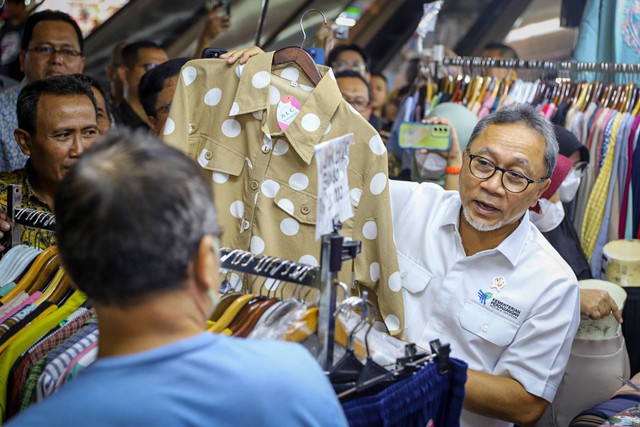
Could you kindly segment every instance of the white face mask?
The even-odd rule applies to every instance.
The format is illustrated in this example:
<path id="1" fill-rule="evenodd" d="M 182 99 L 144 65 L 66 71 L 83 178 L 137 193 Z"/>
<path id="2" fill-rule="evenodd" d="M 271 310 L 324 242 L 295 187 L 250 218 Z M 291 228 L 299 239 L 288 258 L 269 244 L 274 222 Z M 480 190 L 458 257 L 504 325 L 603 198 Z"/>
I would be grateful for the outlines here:
<path id="1" fill-rule="evenodd" d="M 578 170 L 572 169 L 561 184 L 558 189 L 559 196 L 562 202 L 567 203 L 572 201 L 575 197 L 581 182 L 581 175 Z"/>
<path id="2" fill-rule="evenodd" d="M 426 154 L 416 153 L 416 160 L 418 164 L 420 177 L 424 179 L 439 179 L 445 174 L 445 170 L 447 166 L 447 159 L 436 153 L 431 152 Z"/>
<path id="3" fill-rule="evenodd" d="M 541 232 L 548 232 L 558 227 L 564 218 L 565 214 L 563 206 L 561 202 L 552 202 L 546 199 L 539 199 L 538 203 L 542 212 L 540 215 L 534 211 L 530 211 L 530 219 Z"/>

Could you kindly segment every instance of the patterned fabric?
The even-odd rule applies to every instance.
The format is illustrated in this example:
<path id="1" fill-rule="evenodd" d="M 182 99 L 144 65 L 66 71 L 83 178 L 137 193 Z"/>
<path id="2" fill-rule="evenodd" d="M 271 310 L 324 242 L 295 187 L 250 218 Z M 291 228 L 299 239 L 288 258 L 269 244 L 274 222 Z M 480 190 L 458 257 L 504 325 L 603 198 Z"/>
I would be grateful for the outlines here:
<path id="1" fill-rule="evenodd" d="M 375 294 L 383 319 L 392 334 L 401 334 L 404 322 L 403 303 L 392 227 L 389 200 L 387 151 L 380 137 L 364 118 L 343 99 L 330 69 L 318 67 L 323 76 L 316 88 L 294 65 L 272 66 L 273 52 L 252 57 L 245 65 L 229 66 L 223 61 L 194 60 L 184 66 L 175 93 L 169 118 L 164 128 L 165 140 L 197 161 L 214 183 L 215 201 L 220 223 L 224 230 L 223 245 L 317 265 L 320 253 L 320 242 L 315 240 L 318 177 L 314 154 L 314 145 L 351 133 L 355 137 L 349 153 L 348 180 L 354 216 L 343 224 L 342 235 L 362 242 L 362 251 L 355 260 L 355 279 L 358 286 L 367 288 Z M 286 107 L 299 112 L 288 126 L 277 119 Z M 340 276 L 342 281 L 350 282 L 352 273 L 345 268 Z"/>
<path id="2" fill-rule="evenodd" d="M 48 213 L 52 212 L 48 205 L 39 197 L 35 193 L 28 179 L 30 165 L 28 162 L 25 168 L 16 170 L 11 172 L 0 172 L 0 204 L 6 212 L 7 206 L 7 187 L 11 184 L 17 184 L 22 186 L 22 207 L 43 211 Z M 25 226 L 21 226 L 22 228 L 20 244 L 25 244 L 39 249 L 43 249 L 56 244 L 54 232 Z"/>
<path id="3" fill-rule="evenodd" d="M 36 402 L 36 387 L 37 381 L 44 368 L 44 358 L 53 350 L 82 328 L 81 327 L 95 314 L 93 309 L 88 310 L 82 306 L 64 321 L 64 325 L 49 334 L 47 334 L 23 355 L 24 359 L 16 369 L 12 372 L 9 387 L 11 391 L 10 398 L 8 404 L 7 417 L 11 417 Z M 41 359 L 42 363 L 37 370 L 37 372 L 33 371 Z M 31 377 L 32 371 L 34 375 Z"/>
<path id="4" fill-rule="evenodd" d="M 97 321 L 94 317 L 80 331 L 48 355 L 46 359 L 46 366 L 42 374 L 38 380 L 36 388 L 38 402 L 49 396 L 56 390 L 56 384 L 69 366 L 72 360 L 86 349 L 97 342 L 99 335 Z"/>
<path id="5" fill-rule="evenodd" d="M 0 172 L 11 171 L 22 168 L 25 164 L 28 158 L 21 150 L 14 137 L 14 132 L 18 125 L 17 120 L 16 105 L 18 97 L 23 85 L 17 85 L 0 92 Z"/>
<path id="6" fill-rule="evenodd" d="M 614 426 L 618 427 L 627 426 L 636 426 L 640 425 L 640 405 L 636 406 L 628 409 L 621 412 L 610 418 L 601 425 L 603 426 Z"/>
<path id="7" fill-rule="evenodd" d="M 607 196 L 607 192 L 611 178 L 614 159 L 616 142 L 618 130 L 622 120 L 622 114 L 617 114 L 614 120 L 612 128 L 612 137 L 608 147 L 603 166 L 597 177 L 589 197 L 586 209 L 584 222 L 582 227 L 581 238 L 583 248 L 588 259 L 590 260 L 595 248 L 597 236 L 604 217 Z"/>

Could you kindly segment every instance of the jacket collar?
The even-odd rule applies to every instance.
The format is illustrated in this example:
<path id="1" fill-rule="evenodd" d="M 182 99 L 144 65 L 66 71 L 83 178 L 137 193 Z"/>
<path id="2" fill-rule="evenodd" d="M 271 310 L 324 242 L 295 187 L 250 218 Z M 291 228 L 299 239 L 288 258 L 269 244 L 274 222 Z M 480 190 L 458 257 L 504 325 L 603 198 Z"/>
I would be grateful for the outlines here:
<path id="1" fill-rule="evenodd" d="M 263 133 L 271 135 L 284 134 L 291 145 L 306 164 L 310 164 L 314 154 L 314 146 L 319 143 L 343 99 L 331 69 L 323 66 L 316 66 L 323 77 L 315 88 L 296 64 L 286 64 L 286 67 L 296 67 L 299 71 L 299 84 L 311 89 L 310 95 L 301 107 L 300 112 L 285 131 L 270 129 L 266 129 L 266 120 L 263 121 Z M 253 113 L 256 118 L 264 117 L 260 113 L 269 115 L 270 109 L 275 107 L 270 105 L 270 84 L 271 74 L 280 75 L 284 68 L 279 66 L 272 68 L 273 52 L 253 56 L 245 65 L 237 65 L 236 72 L 240 77 L 240 81 L 234 100 L 233 115 Z"/>

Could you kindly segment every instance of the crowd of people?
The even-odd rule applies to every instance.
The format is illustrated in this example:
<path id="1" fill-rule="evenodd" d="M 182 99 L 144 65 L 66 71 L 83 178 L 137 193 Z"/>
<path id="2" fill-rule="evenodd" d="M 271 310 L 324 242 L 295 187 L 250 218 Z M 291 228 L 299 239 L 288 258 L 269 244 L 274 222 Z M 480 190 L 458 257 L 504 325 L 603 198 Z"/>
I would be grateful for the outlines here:
<path id="1" fill-rule="evenodd" d="M 56 214 L 57 232 L 24 229 L 22 243 L 42 248 L 56 244 L 76 287 L 87 294 L 96 310 L 100 329 L 99 361 L 53 396 L 12 421 L 9 425 L 75 425 L 92 418 L 97 424 L 341 426 L 347 423 L 327 378 L 306 351 L 294 344 L 240 340 L 206 333 L 204 326 L 219 298 L 218 263 L 219 230 L 209 182 L 199 166 L 177 150 L 159 142 L 169 115 L 180 72 L 191 57 L 171 58 L 156 41 L 142 40 L 116 44 L 106 74 L 110 87 L 106 92 L 94 78 L 83 74 L 86 54 L 80 27 L 67 13 L 48 10 L 25 15 L 18 6 L 24 2 L 7 0 L 12 22 L 1 35 L 20 32 L 15 54 L 1 71 L 10 86 L 0 93 L 0 203 L 6 208 L 8 184 L 23 185 L 23 206 Z M 451 126 L 451 146 L 446 152 L 422 152 L 413 160 L 428 172 L 435 169 L 440 183 L 389 181 L 394 232 L 401 271 L 414 282 L 403 288 L 405 323 L 403 338 L 426 347 L 434 337 L 450 343 L 454 355 L 469 364 L 462 424 L 468 426 L 534 425 L 553 399 L 568 360 L 580 313 L 599 319 L 612 313 L 621 322 L 619 309 L 606 291 L 579 291 L 577 279 L 586 277 L 584 256 L 560 205 L 575 196 L 575 183 L 587 158 L 573 135 L 554 126 L 528 105 L 517 105 L 472 121 L 447 106 L 433 112 L 425 122 Z M 387 78 L 374 67 L 364 49 L 350 43 L 332 48 L 326 58 L 343 99 L 384 137 L 390 131 L 407 88 L 391 89 Z M 196 55 L 230 25 L 230 18 L 213 9 L 198 40 Z M 263 51 L 256 47 L 221 55 L 228 64 L 243 63 Z M 399 159 L 389 152 L 389 176 L 412 180 Z M 115 222 L 119 232 L 140 245 L 120 247 L 114 232 L 106 232 Z M 497 43 L 486 46 L 486 56 L 514 55 Z M 6 238 L 12 226 L 6 213 L 0 213 L 0 237 Z M 269 393 L 227 393 L 249 383 Z M 117 200 L 136 200 L 135 215 Z M 3 239 L 0 251 L 8 250 Z"/>

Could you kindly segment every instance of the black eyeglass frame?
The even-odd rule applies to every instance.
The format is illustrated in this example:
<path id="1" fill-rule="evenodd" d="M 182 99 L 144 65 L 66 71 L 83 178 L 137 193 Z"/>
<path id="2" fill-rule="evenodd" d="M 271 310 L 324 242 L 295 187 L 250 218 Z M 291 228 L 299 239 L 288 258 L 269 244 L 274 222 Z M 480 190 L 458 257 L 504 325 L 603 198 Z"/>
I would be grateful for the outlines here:
<path id="1" fill-rule="evenodd" d="M 469 169 L 472 175 L 478 179 L 487 180 L 491 178 L 495 175 L 496 171 L 500 171 L 502 173 L 501 182 L 502 186 L 511 193 L 518 194 L 524 192 L 528 188 L 530 184 L 535 183 L 540 183 L 544 181 L 549 178 L 549 176 L 534 180 L 530 178 L 522 173 L 515 170 L 506 169 L 496 165 L 494 162 L 482 156 L 476 155 L 471 154 L 468 150 L 464 150 L 469 158 Z M 527 184 L 522 190 L 518 191 L 514 191 L 510 189 L 505 185 L 504 181 L 504 177 L 506 172 L 512 173 L 521 176 L 527 180 Z M 481 159 L 486 162 L 493 166 L 493 172 L 489 176 L 485 177 L 480 177 L 475 174 L 471 166 L 472 163 L 475 158 Z"/>

